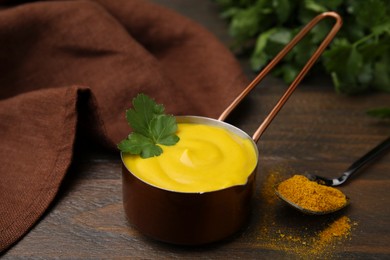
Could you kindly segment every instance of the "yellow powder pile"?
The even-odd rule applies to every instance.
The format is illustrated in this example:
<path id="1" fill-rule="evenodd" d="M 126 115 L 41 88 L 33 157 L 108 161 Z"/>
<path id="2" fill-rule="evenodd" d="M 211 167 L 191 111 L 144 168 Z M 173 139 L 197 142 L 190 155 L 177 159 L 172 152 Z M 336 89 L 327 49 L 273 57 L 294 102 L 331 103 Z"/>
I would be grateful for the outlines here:
<path id="1" fill-rule="evenodd" d="M 351 230 L 351 222 L 349 218 L 345 216 L 336 219 L 336 220 L 323 230 L 319 232 L 316 238 L 315 242 L 317 245 L 317 247 L 323 247 L 331 243 L 333 240 L 338 239 L 345 238 L 350 234 Z"/>
<path id="2" fill-rule="evenodd" d="M 280 236 L 276 238 L 271 238 L 272 243 L 276 248 L 281 249 L 291 254 L 292 253 L 299 256 L 300 258 L 307 259 L 317 258 L 326 259 L 332 258 L 332 254 L 338 242 L 349 237 L 352 229 L 351 220 L 345 216 L 341 216 L 326 226 L 321 230 L 313 234 L 297 234 L 290 229 L 285 232 L 278 230 L 277 233 Z M 293 235 L 288 233 L 294 233 Z"/>
<path id="3" fill-rule="evenodd" d="M 300 175 L 294 175 L 294 176 L 282 182 L 278 187 L 278 192 L 286 199 L 305 209 L 318 212 L 319 211 L 333 211 L 338 209 L 342 207 L 347 203 L 346 196 L 339 190 L 335 188 L 321 185 L 316 182 L 310 180 L 304 176 Z"/>

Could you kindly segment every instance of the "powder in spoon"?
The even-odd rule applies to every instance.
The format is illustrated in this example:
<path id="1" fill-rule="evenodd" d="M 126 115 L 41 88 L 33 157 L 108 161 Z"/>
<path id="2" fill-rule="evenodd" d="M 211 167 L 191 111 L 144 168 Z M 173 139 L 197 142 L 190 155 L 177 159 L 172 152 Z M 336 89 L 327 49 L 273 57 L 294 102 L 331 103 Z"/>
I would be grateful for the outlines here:
<path id="1" fill-rule="evenodd" d="M 346 196 L 339 190 L 335 188 L 322 185 L 310 180 L 304 176 L 300 175 L 294 175 L 294 176 L 284 181 L 278 185 L 277 190 L 284 198 L 297 205 L 304 209 L 317 212 L 324 211 L 332 211 L 340 208 L 347 203 Z"/>

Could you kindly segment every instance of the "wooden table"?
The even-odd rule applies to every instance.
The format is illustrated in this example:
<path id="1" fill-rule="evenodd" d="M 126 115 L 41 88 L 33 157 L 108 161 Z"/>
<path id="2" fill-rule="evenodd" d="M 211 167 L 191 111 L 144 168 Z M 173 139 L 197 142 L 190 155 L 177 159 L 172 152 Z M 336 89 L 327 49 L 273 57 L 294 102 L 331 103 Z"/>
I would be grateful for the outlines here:
<path id="1" fill-rule="evenodd" d="M 373 164 L 363 170 L 359 176 L 341 188 L 352 200 L 351 206 L 339 213 L 320 217 L 303 215 L 289 208 L 268 194 L 274 177 L 282 179 L 296 173 L 310 172 L 330 177 L 338 175 L 360 156 L 390 134 L 390 121 L 375 119 L 364 114 L 367 109 L 390 104 L 390 96 L 380 93 L 354 97 L 336 95 L 328 81 L 315 79 L 301 84 L 283 109 L 259 141 L 260 159 L 257 175 L 257 186 L 251 222 L 233 238 L 215 244 L 199 247 L 186 247 L 164 244 L 145 237 L 129 225 L 123 212 L 121 193 L 121 168 L 119 156 L 92 146 L 77 142 L 74 162 L 55 201 L 40 222 L 20 241 L 5 254 L 3 258 L 63 258 L 67 259 L 82 258 L 131 258 L 154 259 L 168 258 L 247 259 L 265 259 L 320 258 L 377 259 L 390 258 L 390 197 L 388 193 L 390 186 L 390 153 L 385 154 Z M 269 77 L 242 103 L 229 121 L 251 134 L 274 104 L 286 87 L 282 81 Z M 163 4 L 171 7 L 203 24 L 226 44 L 230 42 L 225 23 L 219 19 L 215 5 L 210 1 L 158 0 Z M 330 241 L 322 249 L 311 242 L 318 237 L 319 232 L 341 216 L 347 216 L 352 222 L 352 231 L 347 237 Z M 242 60 L 242 65 L 249 77 L 255 76 L 248 68 L 246 60 Z"/>

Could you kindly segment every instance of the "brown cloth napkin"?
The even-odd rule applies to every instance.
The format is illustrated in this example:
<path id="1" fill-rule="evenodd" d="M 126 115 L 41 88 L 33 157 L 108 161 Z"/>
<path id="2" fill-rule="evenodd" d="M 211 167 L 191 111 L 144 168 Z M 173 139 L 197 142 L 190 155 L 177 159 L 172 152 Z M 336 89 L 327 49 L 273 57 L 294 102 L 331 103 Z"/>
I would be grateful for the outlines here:
<path id="1" fill-rule="evenodd" d="M 109 149 L 117 149 L 115 144 L 128 135 L 130 129 L 125 120 L 124 111 L 130 107 L 132 98 L 138 93 L 142 92 L 165 104 L 167 112 L 174 114 L 190 114 L 217 117 L 223 110 L 245 86 L 246 80 L 232 54 L 207 31 L 188 19 L 167 9 L 143 0 L 59 1 L 36 1 L 19 3 L 0 0 L 0 213 L 0 252 L 4 251 L 17 241 L 37 222 L 53 199 L 71 163 L 76 130 L 86 131 L 98 142 Z"/>

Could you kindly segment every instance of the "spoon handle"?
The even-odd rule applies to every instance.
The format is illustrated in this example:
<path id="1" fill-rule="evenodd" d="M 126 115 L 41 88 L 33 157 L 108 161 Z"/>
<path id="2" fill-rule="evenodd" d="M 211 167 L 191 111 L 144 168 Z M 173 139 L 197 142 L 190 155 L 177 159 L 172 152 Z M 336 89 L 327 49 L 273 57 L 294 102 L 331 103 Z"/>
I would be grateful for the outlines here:
<path id="1" fill-rule="evenodd" d="M 390 147 L 390 137 L 389 137 L 364 155 L 350 166 L 343 174 L 338 180 L 340 182 L 335 185 L 339 185 L 344 182 L 355 173 L 363 166 L 376 158 L 383 152 L 388 148 Z"/>

